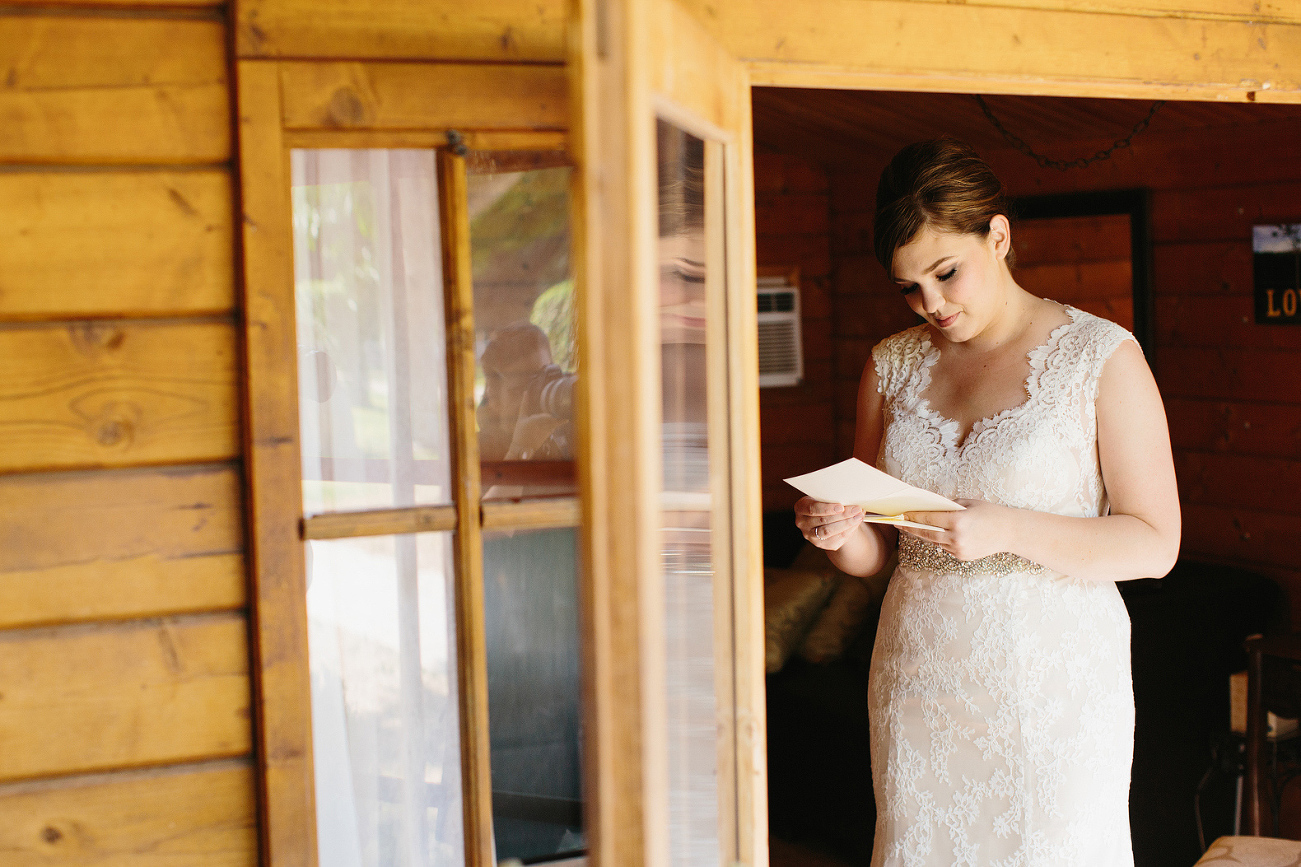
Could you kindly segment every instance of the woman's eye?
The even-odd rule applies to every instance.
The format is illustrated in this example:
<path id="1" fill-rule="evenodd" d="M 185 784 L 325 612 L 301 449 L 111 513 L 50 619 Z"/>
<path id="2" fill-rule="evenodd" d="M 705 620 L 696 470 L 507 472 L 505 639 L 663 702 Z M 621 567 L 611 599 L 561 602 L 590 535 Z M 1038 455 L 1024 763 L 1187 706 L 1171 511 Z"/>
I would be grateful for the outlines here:
<path id="1" fill-rule="evenodd" d="M 917 290 L 917 285 L 915 284 L 900 285 L 900 291 L 902 295 L 907 295 L 911 294 Z"/>
<path id="2" fill-rule="evenodd" d="M 946 282 L 952 278 L 956 273 L 957 268 L 953 267 L 944 274 L 938 275 L 937 280 L 940 282 Z"/>

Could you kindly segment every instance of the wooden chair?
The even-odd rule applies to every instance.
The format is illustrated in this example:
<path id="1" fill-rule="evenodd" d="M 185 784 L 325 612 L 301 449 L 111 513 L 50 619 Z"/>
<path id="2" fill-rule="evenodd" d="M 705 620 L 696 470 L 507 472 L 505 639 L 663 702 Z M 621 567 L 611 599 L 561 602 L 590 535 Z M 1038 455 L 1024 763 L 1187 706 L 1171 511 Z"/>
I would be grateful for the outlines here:
<path id="1" fill-rule="evenodd" d="M 1245 777 L 1246 799 L 1246 826 L 1250 834 L 1257 836 L 1261 834 L 1260 801 L 1260 788 L 1266 745 L 1267 713 L 1290 719 L 1301 719 L 1301 633 L 1249 639 L 1244 644 L 1249 655 Z M 1269 764 L 1271 811 L 1274 826 L 1273 833 L 1277 833 L 1279 806 L 1282 787 L 1293 777 L 1301 773 L 1301 768 L 1290 769 L 1285 773 L 1280 773 L 1276 743 Z"/>

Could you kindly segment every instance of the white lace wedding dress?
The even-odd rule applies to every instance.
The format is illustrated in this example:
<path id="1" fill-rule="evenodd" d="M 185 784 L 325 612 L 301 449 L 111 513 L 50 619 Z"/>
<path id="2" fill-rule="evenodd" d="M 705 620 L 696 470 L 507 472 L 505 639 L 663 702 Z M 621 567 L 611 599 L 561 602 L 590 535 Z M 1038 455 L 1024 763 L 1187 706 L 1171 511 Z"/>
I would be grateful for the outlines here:
<path id="1" fill-rule="evenodd" d="M 928 542 L 901 533 L 899 566 L 889 583 L 872 658 L 869 691 L 873 780 L 878 812 L 873 867 L 977 867 L 1128 867 L 1133 863 L 1128 820 L 1128 797 L 1134 726 L 1128 614 L 1114 583 L 1073 579 L 1008 553 L 962 563 Z M 976 424 L 961 443 L 957 424 L 934 413 L 925 397 L 937 354 L 924 325 L 896 335 L 876 346 L 873 357 L 884 401 L 885 428 L 877 466 L 899 479 L 953 498 L 977 498 L 1019 508 L 1076 516 L 1100 516 L 1108 511 L 1097 452 L 1094 402 L 1102 366 L 1129 333 L 1113 323 L 1068 307 L 1069 320 L 1030 354 L 1026 402 Z"/>

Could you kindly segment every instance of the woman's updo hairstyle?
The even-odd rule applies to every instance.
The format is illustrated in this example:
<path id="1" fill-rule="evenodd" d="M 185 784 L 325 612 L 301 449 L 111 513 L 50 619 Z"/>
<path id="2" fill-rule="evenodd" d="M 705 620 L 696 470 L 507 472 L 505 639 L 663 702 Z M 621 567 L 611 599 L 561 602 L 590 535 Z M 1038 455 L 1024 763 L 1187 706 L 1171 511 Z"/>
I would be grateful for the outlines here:
<path id="1" fill-rule="evenodd" d="M 988 166 L 967 144 L 950 137 L 913 143 L 900 151 L 883 171 L 878 185 L 874 226 L 874 253 L 887 272 L 891 271 L 893 257 L 898 248 L 909 243 L 924 226 L 951 233 L 988 235 L 993 216 L 1009 214 L 1009 200 L 1004 187 Z M 1015 262 L 1010 249 L 1006 260 L 1010 267 Z"/>

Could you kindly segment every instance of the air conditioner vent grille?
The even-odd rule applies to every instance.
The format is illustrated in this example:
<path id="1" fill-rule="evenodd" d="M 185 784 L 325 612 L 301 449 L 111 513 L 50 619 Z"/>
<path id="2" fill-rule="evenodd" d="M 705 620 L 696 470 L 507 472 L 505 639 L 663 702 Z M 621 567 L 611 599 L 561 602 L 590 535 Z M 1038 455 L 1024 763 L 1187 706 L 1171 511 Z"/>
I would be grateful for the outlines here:
<path id="1" fill-rule="evenodd" d="M 763 277 L 758 280 L 757 295 L 759 359 L 759 383 L 761 387 L 793 386 L 801 383 L 803 375 L 799 290 L 794 280 L 783 277 Z"/>

